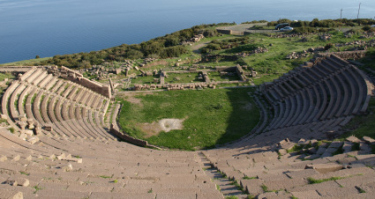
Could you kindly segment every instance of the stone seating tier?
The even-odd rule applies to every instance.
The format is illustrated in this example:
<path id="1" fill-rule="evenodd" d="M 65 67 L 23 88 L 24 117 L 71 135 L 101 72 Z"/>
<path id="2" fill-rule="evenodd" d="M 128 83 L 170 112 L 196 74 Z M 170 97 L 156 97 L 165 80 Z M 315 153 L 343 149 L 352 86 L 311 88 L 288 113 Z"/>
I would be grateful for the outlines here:
<path id="1" fill-rule="evenodd" d="M 15 81 L 7 90 L 3 98 L 2 103 L 7 104 L 3 107 L 9 107 L 10 112 L 3 108 L 2 112 L 6 115 L 10 115 L 9 119 L 11 124 L 18 120 L 20 115 L 24 115 L 28 118 L 34 120 L 42 126 L 51 126 L 54 132 L 53 136 L 73 137 L 77 138 L 104 139 L 113 139 L 115 138 L 103 129 L 104 121 L 104 115 L 109 105 L 110 100 L 85 88 L 74 83 L 70 83 L 66 81 L 58 79 L 40 68 L 38 69 L 33 68 L 20 77 L 21 81 Z M 91 116 L 79 118 L 82 120 L 87 120 L 83 122 L 72 121 L 77 117 L 70 118 L 75 111 L 75 107 L 89 105 L 88 109 L 81 110 L 90 111 Z M 73 99 L 77 99 L 78 103 L 74 103 Z M 20 127 L 24 128 L 25 123 Z M 89 129 L 88 126 L 95 126 Z M 82 99 L 87 99 L 84 103 Z M 95 109 L 91 111 L 90 109 Z"/>
<path id="2" fill-rule="evenodd" d="M 371 92 L 373 88 L 371 83 L 366 82 L 367 77 L 359 70 L 345 61 L 333 56 L 325 59 L 313 66 L 301 69 L 283 76 L 282 80 L 274 81 L 273 85 L 268 86 L 262 92 L 270 105 L 274 107 L 274 113 L 269 126 L 265 129 L 270 130 L 280 128 L 284 128 L 293 125 L 303 124 L 315 121 L 320 121 L 359 113 L 366 110 L 370 94 L 365 94 Z M 299 87 L 299 85 L 291 82 L 298 82 L 293 80 L 300 80 L 299 84 L 303 85 L 305 81 L 309 86 L 307 87 Z"/>

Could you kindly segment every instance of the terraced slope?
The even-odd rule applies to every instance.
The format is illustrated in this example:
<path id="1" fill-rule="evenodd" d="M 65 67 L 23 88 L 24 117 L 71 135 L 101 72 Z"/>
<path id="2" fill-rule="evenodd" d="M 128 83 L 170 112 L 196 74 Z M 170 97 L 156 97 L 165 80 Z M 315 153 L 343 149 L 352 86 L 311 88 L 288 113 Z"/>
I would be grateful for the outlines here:
<path id="1" fill-rule="evenodd" d="M 110 99 L 109 99 L 75 83 L 57 78 L 51 74 L 47 74 L 46 70 L 39 68 L 32 68 L 24 74 L 18 80 L 13 81 L 2 97 L 2 113 L 7 116 L 9 123 L 16 128 L 22 130 L 29 129 L 33 130 L 35 126 L 35 131 L 44 135 L 63 137 L 98 139 L 116 139 L 104 129 L 109 127 L 104 122 L 104 117 L 110 104 Z"/>
<path id="2" fill-rule="evenodd" d="M 375 191 L 375 155 L 371 153 L 375 146 L 375 140 L 367 137 L 360 139 L 351 136 L 344 141 L 323 141 L 333 135 L 355 115 L 365 112 L 374 89 L 372 83 L 364 73 L 344 60 L 332 55 L 290 72 L 272 83 L 261 86 L 255 99 L 261 110 L 262 122 L 245 138 L 221 148 L 211 150 L 194 152 L 174 151 L 161 151 L 138 147 L 116 140 L 103 130 L 103 118 L 108 108 L 107 99 L 70 82 L 59 80 L 39 69 L 32 69 L 10 85 L 2 98 L 2 114 L 8 117 L 8 122 L 21 130 L 42 128 L 37 140 L 34 136 L 27 142 L 12 134 L 5 128 L 0 129 L 0 195 L 21 196 L 28 198 L 222 198 L 226 196 L 269 198 L 372 198 Z M 212 176 L 216 176 L 220 176 L 220 183 L 225 185 L 220 193 Z M 237 184 L 248 196 L 241 191 L 235 190 Z M 47 131 L 50 126 L 53 130 Z"/>

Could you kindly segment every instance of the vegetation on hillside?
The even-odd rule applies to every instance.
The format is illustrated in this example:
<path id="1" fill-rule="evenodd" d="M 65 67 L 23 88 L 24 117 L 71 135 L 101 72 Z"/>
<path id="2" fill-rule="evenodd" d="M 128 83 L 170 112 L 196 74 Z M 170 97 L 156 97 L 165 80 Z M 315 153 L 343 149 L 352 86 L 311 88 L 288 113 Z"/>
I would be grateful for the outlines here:
<path id="1" fill-rule="evenodd" d="M 148 57 L 159 58 L 178 57 L 189 52 L 185 45 L 181 45 L 181 43 L 190 39 L 197 34 L 202 34 L 206 37 L 213 37 L 218 35 L 218 32 L 212 27 L 227 25 L 233 25 L 233 23 L 222 23 L 218 24 L 200 25 L 179 31 L 138 44 L 127 45 L 126 43 L 119 46 L 98 51 L 94 51 L 87 53 L 82 52 L 80 53 L 64 55 L 57 55 L 50 59 L 41 63 L 42 64 L 51 64 L 61 66 L 61 65 L 72 68 L 89 68 L 93 65 L 98 65 L 108 61 L 123 61 L 127 59 L 136 59 Z"/>
<path id="2" fill-rule="evenodd" d="M 288 23 L 293 27 L 304 27 L 309 26 L 307 27 L 326 28 L 332 28 L 337 27 L 348 26 L 353 27 L 359 25 L 368 25 L 375 24 L 375 20 L 373 19 L 347 19 L 345 18 L 332 20 L 334 19 L 328 19 L 320 20 L 317 18 L 315 18 L 311 21 L 298 21 L 286 19 L 280 19 L 277 21 L 272 21 L 267 24 L 269 26 L 274 26 L 281 23 Z"/>

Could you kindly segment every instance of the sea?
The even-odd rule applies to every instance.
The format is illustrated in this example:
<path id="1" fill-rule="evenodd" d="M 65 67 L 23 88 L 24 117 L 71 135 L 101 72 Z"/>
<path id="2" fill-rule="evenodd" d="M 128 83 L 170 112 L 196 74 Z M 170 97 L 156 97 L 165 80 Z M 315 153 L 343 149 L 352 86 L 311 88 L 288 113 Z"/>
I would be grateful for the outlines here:
<path id="1" fill-rule="evenodd" d="M 375 18 L 375 0 L 316 0 L 312 1 L 290 0 L 214 0 L 191 0 L 187 1 L 177 0 L 39 0 L 0 0 L 0 63 L 4 63 L 34 58 L 38 55 L 42 57 L 100 50 L 123 44 L 131 44 L 138 43 L 196 25 L 226 22 L 234 22 L 238 23 L 255 20 L 266 20 L 270 21 L 285 18 L 293 20 L 332 19 L 345 18 Z"/>

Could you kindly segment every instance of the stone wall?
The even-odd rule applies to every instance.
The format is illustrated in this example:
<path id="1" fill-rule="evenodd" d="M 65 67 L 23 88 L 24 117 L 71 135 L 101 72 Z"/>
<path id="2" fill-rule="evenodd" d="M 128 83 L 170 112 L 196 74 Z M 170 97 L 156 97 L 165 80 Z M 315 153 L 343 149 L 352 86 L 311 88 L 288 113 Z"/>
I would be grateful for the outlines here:
<path id="1" fill-rule="evenodd" d="M 221 29 L 217 29 L 217 32 L 223 34 L 232 34 L 232 30 Z"/>
<path id="2" fill-rule="evenodd" d="M 148 142 L 146 141 L 134 138 L 128 135 L 123 133 L 112 124 L 111 123 L 110 133 L 111 133 L 122 140 L 123 140 L 132 144 L 133 144 L 144 147 L 147 146 L 148 146 Z"/>
<path id="3" fill-rule="evenodd" d="M 98 93 L 106 97 L 111 98 L 112 96 L 111 89 L 109 85 L 103 85 L 97 82 L 93 81 L 90 80 L 86 78 L 81 74 L 80 73 L 70 69 L 63 66 L 62 65 L 60 72 L 61 72 L 60 76 L 63 78 L 67 79 L 78 84 L 90 89 L 93 91 Z"/>
<path id="4" fill-rule="evenodd" d="M 351 51 L 335 52 L 323 53 L 319 53 L 319 56 L 328 56 L 332 54 L 336 55 L 345 60 L 348 59 L 352 59 L 354 60 L 359 59 L 365 57 L 367 51 L 365 50 L 358 50 L 356 51 Z"/>
<path id="5" fill-rule="evenodd" d="M 28 71 L 29 70 L 34 67 L 39 68 L 46 68 L 43 66 L 2 66 L 4 67 L 0 67 L 0 72 L 5 73 L 24 73 Z"/>
<path id="6" fill-rule="evenodd" d="M 241 66 L 239 65 L 238 64 L 235 68 L 238 76 L 240 77 L 241 81 L 248 81 L 248 78 L 246 77 L 244 72 Z"/>
<path id="7" fill-rule="evenodd" d="M 238 60 L 239 58 L 239 56 L 237 55 L 214 55 L 208 54 L 206 55 L 202 54 L 201 57 L 202 58 L 202 62 L 210 62 L 219 60 L 234 61 Z"/>

